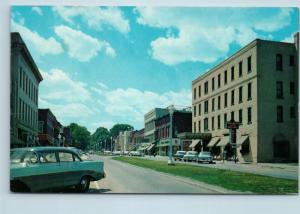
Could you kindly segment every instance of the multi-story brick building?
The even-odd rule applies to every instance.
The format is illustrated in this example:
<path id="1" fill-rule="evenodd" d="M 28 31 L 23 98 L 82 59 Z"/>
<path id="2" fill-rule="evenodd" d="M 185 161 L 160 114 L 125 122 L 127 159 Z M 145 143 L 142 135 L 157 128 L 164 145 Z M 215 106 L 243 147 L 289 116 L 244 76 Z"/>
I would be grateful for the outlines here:
<path id="1" fill-rule="evenodd" d="M 193 132 L 208 133 L 212 133 L 212 138 L 210 142 L 205 142 L 208 147 L 214 152 L 216 156 L 222 156 L 226 150 L 226 155 L 231 157 L 233 149 L 229 143 L 229 132 L 225 125 L 231 118 L 239 122 L 240 126 L 237 132 L 237 153 L 239 161 L 263 162 L 282 161 L 293 161 L 298 159 L 298 50 L 299 34 L 295 34 L 295 43 L 276 42 L 257 39 L 247 45 L 236 53 L 196 79 L 192 82 L 193 98 L 192 97 L 193 119 Z"/>
<path id="2" fill-rule="evenodd" d="M 29 51 L 26 46 L 19 33 L 11 33 L 11 104 L 10 108 L 11 110 L 11 147 L 20 147 L 33 146 L 37 144 L 38 126 L 38 92 L 39 84 L 43 79 Z"/>

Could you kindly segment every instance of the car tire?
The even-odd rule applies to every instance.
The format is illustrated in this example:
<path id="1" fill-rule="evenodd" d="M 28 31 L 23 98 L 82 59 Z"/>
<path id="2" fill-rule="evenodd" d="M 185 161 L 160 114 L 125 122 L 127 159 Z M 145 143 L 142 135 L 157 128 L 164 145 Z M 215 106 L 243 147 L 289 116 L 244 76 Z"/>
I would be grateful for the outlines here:
<path id="1" fill-rule="evenodd" d="M 87 192 L 89 190 L 90 182 L 90 178 L 87 176 L 83 176 L 85 177 L 82 177 L 79 183 L 76 187 L 76 190 L 81 193 Z"/>

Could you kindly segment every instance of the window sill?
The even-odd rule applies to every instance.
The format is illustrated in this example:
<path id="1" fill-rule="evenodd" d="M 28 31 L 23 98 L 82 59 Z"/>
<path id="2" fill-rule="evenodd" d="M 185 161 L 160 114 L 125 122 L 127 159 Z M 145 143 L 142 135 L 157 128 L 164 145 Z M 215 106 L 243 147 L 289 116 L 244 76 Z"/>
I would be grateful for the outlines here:
<path id="1" fill-rule="evenodd" d="M 248 98 L 247 101 L 251 101 L 252 99 L 253 98 Z"/>
<path id="2" fill-rule="evenodd" d="M 239 101 L 239 105 L 240 104 L 244 101 Z"/>
<path id="3" fill-rule="evenodd" d="M 246 123 L 249 125 L 250 125 L 253 123 L 251 122 Z"/>

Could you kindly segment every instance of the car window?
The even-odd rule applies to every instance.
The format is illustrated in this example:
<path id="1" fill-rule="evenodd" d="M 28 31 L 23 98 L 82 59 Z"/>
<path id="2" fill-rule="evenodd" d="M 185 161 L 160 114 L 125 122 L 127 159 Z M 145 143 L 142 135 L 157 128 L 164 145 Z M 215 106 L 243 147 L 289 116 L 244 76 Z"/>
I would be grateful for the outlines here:
<path id="1" fill-rule="evenodd" d="M 40 153 L 40 162 L 43 163 L 53 163 L 57 162 L 56 156 L 55 152 L 44 152 Z"/>
<path id="2" fill-rule="evenodd" d="M 38 163 L 38 159 L 37 155 L 33 152 L 26 152 L 23 159 L 23 162 L 27 163 L 34 164 Z"/>
<path id="3" fill-rule="evenodd" d="M 59 158 L 60 162 L 73 162 L 73 157 L 72 153 L 66 152 L 59 152 Z"/>
<path id="4" fill-rule="evenodd" d="M 80 162 L 81 161 L 77 155 L 73 155 L 75 163 L 76 162 Z"/>

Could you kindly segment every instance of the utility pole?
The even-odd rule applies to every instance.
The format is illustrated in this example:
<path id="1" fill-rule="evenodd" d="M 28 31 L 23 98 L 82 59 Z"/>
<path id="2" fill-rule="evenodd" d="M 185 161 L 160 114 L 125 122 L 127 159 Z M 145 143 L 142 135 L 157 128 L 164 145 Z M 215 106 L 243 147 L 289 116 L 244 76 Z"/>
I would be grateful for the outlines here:
<path id="1" fill-rule="evenodd" d="M 173 119 L 174 109 L 172 105 L 169 109 L 170 119 L 170 125 L 169 140 L 169 156 L 168 165 L 175 165 L 175 163 L 172 156 L 172 149 L 173 133 Z"/>

